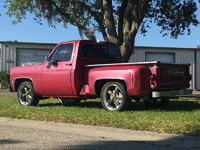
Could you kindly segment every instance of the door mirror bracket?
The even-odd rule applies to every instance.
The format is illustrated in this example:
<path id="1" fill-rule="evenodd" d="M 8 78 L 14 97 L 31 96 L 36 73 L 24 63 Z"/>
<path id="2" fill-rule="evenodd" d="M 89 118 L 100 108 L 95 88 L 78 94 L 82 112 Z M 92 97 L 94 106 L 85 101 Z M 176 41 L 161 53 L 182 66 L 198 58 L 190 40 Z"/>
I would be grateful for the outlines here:
<path id="1" fill-rule="evenodd" d="M 47 62 L 46 67 L 48 69 L 50 69 L 51 63 L 49 62 Z"/>
<path id="2" fill-rule="evenodd" d="M 47 55 L 45 58 L 45 61 L 49 62 L 49 59 Z"/>

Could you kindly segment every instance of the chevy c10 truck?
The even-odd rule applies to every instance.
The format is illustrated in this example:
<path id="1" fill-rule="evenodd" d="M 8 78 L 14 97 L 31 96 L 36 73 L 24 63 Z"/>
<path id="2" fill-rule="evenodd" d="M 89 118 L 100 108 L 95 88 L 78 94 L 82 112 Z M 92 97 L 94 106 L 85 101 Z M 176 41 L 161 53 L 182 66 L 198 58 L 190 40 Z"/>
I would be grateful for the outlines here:
<path id="1" fill-rule="evenodd" d="M 145 105 L 152 107 L 161 107 L 166 105 L 169 101 L 169 99 L 173 98 L 177 95 L 188 93 L 189 82 L 192 78 L 189 72 L 189 64 L 180 64 L 162 63 L 158 61 L 152 62 L 126 63 L 122 63 L 121 55 L 118 46 L 112 43 L 83 40 L 77 40 L 75 41 L 63 42 L 56 46 L 42 64 L 26 66 L 20 66 L 11 68 L 10 73 L 10 90 L 17 93 L 18 100 L 21 105 L 30 106 L 36 106 L 40 100 L 50 97 L 57 97 L 64 104 L 71 102 L 78 103 L 82 100 L 99 98 L 100 96 L 102 107 L 109 111 L 121 111 L 129 107 L 132 99 L 139 101 L 142 99 Z"/>

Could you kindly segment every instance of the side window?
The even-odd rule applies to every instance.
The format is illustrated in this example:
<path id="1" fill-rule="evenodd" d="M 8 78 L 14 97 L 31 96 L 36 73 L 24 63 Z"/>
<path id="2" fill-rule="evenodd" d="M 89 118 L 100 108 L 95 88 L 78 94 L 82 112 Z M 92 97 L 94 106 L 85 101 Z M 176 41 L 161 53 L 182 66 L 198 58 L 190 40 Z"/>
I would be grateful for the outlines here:
<path id="1" fill-rule="evenodd" d="M 52 54 L 49 59 L 51 60 L 49 61 L 69 61 L 71 58 L 73 48 L 73 44 L 64 44 L 59 46 L 58 46 L 54 52 Z"/>

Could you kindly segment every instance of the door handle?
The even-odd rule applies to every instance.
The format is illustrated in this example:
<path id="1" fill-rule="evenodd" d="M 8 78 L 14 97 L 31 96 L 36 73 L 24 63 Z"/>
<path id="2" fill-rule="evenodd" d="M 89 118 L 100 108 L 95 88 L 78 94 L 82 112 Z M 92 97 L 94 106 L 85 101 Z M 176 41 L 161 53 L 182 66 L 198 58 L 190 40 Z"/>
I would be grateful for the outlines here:
<path id="1" fill-rule="evenodd" d="M 70 66 L 73 64 L 71 63 L 67 64 L 64 64 Z"/>

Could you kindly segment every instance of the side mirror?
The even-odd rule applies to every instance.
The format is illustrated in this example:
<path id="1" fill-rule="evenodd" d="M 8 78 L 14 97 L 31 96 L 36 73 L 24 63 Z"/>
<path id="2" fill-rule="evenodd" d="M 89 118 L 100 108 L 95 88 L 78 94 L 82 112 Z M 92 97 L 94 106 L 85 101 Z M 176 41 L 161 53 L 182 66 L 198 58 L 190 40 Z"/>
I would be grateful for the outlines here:
<path id="1" fill-rule="evenodd" d="M 49 69 L 50 69 L 51 63 L 47 61 L 46 68 Z"/>

